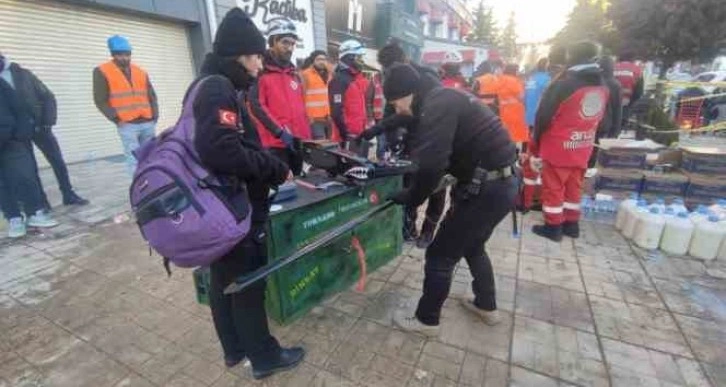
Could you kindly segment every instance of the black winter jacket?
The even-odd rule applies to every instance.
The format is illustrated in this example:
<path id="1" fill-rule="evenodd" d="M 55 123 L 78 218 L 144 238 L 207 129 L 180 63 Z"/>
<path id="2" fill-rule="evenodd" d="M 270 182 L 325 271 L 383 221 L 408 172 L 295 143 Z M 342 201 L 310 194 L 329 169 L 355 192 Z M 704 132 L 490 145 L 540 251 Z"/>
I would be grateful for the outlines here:
<path id="1" fill-rule="evenodd" d="M 10 68 L 17 93 L 29 111 L 35 122 L 35 127 L 51 127 L 57 124 L 57 103 L 54 95 L 46 85 L 30 71 L 15 63 L 11 63 Z"/>
<path id="2" fill-rule="evenodd" d="M 193 104 L 193 109 L 196 122 L 195 147 L 203 164 L 212 171 L 221 175 L 235 176 L 246 183 L 253 210 L 252 223 L 261 223 L 267 220 L 269 212 L 268 192 L 271 186 L 276 186 L 284 182 L 289 171 L 287 166 L 262 147 L 259 137 L 246 109 L 244 101 L 244 90 L 236 90 L 229 78 L 224 74 L 218 57 L 209 53 L 201 69 L 201 77 L 193 83 L 189 90 L 195 86 L 200 79 L 205 79 Z"/>
<path id="3" fill-rule="evenodd" d="M 492 171 L 512 165 L 516 160 L 516 147 L 498 117 L 475 96 L 465 91 L 445 88 L 427 83 L 414 95 L 414 114 L 419 120 L 409 128 L 408 143 L 411 160 L 418 165 L 418 171 L 414 174 L 411 186 L 404 195 L 404 200 L 407 204 L 418 206 L 431 194 L 446 173 L 453 175 L 459 182 L 466 183 L 471 181 L 476 166 Z"/>
<path id="4" fill-rule="evenodd" d="M 5 144 L 11 140 L 29 141 L 32 137 L 35 129 L 33 118 L 27 104 L 23 103 L 22 99 L 16 90 L 5 81 L 0 79 L 0 151 Z"/>

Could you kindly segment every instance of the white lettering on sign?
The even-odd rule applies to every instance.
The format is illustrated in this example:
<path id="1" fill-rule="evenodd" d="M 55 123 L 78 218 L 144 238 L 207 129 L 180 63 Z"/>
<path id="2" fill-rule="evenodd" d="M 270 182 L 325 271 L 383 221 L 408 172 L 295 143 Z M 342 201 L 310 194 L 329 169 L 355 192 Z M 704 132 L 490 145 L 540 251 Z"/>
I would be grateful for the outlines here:
<path id="1" fill-rule="evenodd" d="M 298 58 L 302 59 L 308 56 L 314 49 L 314 41 L 312 7 L 312 0 L 236 0 L 237 6 L 244 10 L 252 19 L 259 30 L 263 32 L 267 31 L 269 22 L 274 18 L 283 17 L 290 19 L 295 25 L 299 39 L 295 50 L 293 54 L 293 61 Z"/>
<path id="2" fill-rule="evenodd" d="M 308 229 L 330 220 L 334 218 L 336 215 L 335 211 L 329 211 L 329 212 L 321 214 L 303 222 L 303 228 Z"/>
<path id="3" fill-rule="evenodd" d="M 367 205 L 369 202 L 367 198 L 363 198 L 349 203 L 344 204 L 340 206 L 339 205 L 338 212 L 340 213 L 344 213 L 357 208 Z"/>

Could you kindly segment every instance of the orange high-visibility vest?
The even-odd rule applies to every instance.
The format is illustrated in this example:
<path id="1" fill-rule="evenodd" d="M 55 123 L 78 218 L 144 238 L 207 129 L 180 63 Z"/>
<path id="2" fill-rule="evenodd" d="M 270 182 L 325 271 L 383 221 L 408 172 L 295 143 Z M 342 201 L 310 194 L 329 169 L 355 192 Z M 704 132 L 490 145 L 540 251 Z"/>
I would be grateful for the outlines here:
<path id="1" fill-rule="evenodd" d="M 330 115 L 330 109 L 328 97 L 328 83 L 331 77 L 331 73 L 329 71 L 328 79 L 324 81 L 312 65 L 301 73 L 303 80 L 305 93 L 304 98 L 307 116 L 310 120 L 321 119 L 327 119 Z"/>
<path id="2" fill-rule="evenodd" d="M 109 105 L 116 110 L 117 117 L 121 123 L 128 122 L 141 118 L 152 120 L 152 110 L 148 96 L 147 73 L 137 66 L 130 64 L 131 76 L 131 84 L 128 79 L 113 61 L 109 61 L 100 66 L 99 69 L 104 75 L 109 85 Z"/>
<path id="3" fill-rule="evenodd" d="M 476 80 L 478 84 L 478 89 L 474 91 L 484 104 L 494 107 L 498 109 L 499 101 L 499 77 L 493 74 L 486 74 L 477 78 Z"/>

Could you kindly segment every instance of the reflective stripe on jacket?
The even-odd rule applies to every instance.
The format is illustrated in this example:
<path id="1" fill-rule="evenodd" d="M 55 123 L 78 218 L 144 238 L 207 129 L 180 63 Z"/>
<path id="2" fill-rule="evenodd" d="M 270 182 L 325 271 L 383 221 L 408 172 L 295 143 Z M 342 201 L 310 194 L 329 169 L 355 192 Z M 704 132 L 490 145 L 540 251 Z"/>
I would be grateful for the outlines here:
<path id="1" fill-rule="evenodd" d="M 152 108 L 149 100 L 148 80 L 146 72 L 134 64 L 130 64 L 131 78 L 130 84 L 126 76 L 113 61 L 109 61 L 98 67 L 105 77 L 109 87 L 109 106 L 115 110 L 120 123 L 129 122 L 139 118 L 142 118 L 151 120 L 153 116 Z"/>
<path id="2" fill-rule="evenodd" d="M 330 115 L 330 107 L 328 99 L 328 86 L 327 84 L 330 80 L 330 76 L 324 80 L 318 71 L 312 66 L 301 73 L 304 85 L 305 94 L 304 98 L 305 102 L 306 111 L 308 118 L 312 120 L 317 119 L 327 119 Z"/>

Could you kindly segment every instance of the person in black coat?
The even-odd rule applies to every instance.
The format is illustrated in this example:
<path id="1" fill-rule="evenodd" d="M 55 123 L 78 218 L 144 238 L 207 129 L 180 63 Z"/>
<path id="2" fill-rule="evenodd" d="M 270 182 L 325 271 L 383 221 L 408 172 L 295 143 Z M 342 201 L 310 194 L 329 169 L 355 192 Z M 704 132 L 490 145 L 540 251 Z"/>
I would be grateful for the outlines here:
<path id="1" fill-rule="evenodd" d="M 428 199 L 425 216 L 420 235 L 417 230 L 418 205 L 414 206 L 408 206 L 404 208 L 403 236 L 405 241 L 415 241 L 418 248 L 426 249 L 431 242 L 435 231 L 443 214 L 446 203 L 446 190 L 442 190 L 431 195 Z M 422 87 L 431 88 L 442 86 L 438 73 L 430 68 L 416 64 L 409 59 L 401 47 L 395 42 L 390 42 L 379 51 L 377 58 L 384 70 L 384 75 L 394 64 L 408 64 L 419 74 Z M 364 132 L 363 138 L 369 139 L 373 133 L 380 131 L 392 133 L 395 138 L 396 134 L 391 129 L 396 130 L 395 126 L 403 121 L 400 116 L 394 118 L 395 112 L 391 104 L 387 104 L 384 110 L 384 120 L 378 125 Z M 390 147 L 396 143 L 396 139 L 386 141 Z M 404 180 L 404 185 L 408 184 L 410 177 L 406 176 Z M 405 148 L 403 153 L 408 153 Z"/>
<path id="2" fill-rule="evenodd" d="M 27 226 L 34 227 L 53 227 L 59 224 L 49 216 L 43 210 L 41 189 L 38 183 L 37 170 L 33 156 L 31 141 L 34 131 L 34 121 L 32 113 L 18 93 L 15 82 L 5 57 L 0 56 L 0 206 L 9 224 L 8 237 L 17 238 L 27 235 Z M 23 216 L 23 211 L 27 218 L 27 222 Z M 19 206 L 22 200 L 23 207 Z"/>
<path id="3" fill-rule="evenodd" d="M 206 56 L 201 72 L 201 77 L 190 86 L 190 91 L 198 82 L 202 82 L 193 103 L 193 111 L 197 126 L 194 145 L 203 164 L 211 171 L 222 176 L 233 176 L 246 184 L 252 208 L 252 224 L 249 234 L 233 250 L 210 266 L 210 305 L 216 331 L 222 346 L 226 365 L 231 368 L 247 357 L 251 363 L 254 378 L 260 379 L 294 367 L 302 361 L 305 351 L 301 348 L 283 349 L 269 331 L 264 304 L 266 282 L 261 281 L 241 292 L 225 296 L 223 289 L 241 275 L 251 272 L 267 263 L 266 230 L 270 203 L 268 197 L 269 189 L 293 178 L 288 166 L 263 148 L 260 139 L 245 107 L 245 95 L 262 67 L 262 55 L 265 51 L 265 40 L 249 17 L 237 7 L 227 13 L 216 34 L 213 52 Z"/>
<path id="4" fill-rule="evenodd" d="M 432 336 L 438 334 L 441 310 L 450 290 L 454 269 L 462 257 L 466 259 L 474 280 L 472 284 L 475 299 L 462 301 L 465 307 L 482 318 L 485 323 L 495 325 L 498 321 L 493 268 L 484 247 L 495 228 L 513 208 L 517 187 L 513 166 L 517 158 L 517 149 L 498 117 L 475 96 L 466 91 L 429 85 L 413 67 L 397 63 L 387 70 L 384 88 L 386 100 L 393 105 L 398 115 L 413 116 L 417 121 L 408 133 L 411 159 L 418 167 L 406 189 L 390 198 L 395 202 L 404 205 L 417 206 L 430 197 L 445 174 L 453 175 L 458 181 L 452 192 L 452 204 L 432 242 L 426 250 L 423 293 L 415 312 L 401 311 L 394 316 L 394 323 L 402 329 Z"/>
<path id="5" fill-rule="evenodd" d="M 64 205 L 88 205 L 89 201 L 76 194 L 72 187 L 68 171 L 58 142 L 51 129 L 57 123 L 57 103 L 54 95 L 42 81 L 29 70 L 22 67 L 16 63 L 10 63 L 9 70 L 12 75 L 17 93 L 30 110 L 34 123 L 34 132 L 31 140 L 42 152 L 51 166 L 57 179 L 62 196 Z M 50 205 L 39 178 L 37 182 L 40 186 L 44 207 L 50 209 Z"/>

